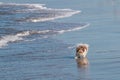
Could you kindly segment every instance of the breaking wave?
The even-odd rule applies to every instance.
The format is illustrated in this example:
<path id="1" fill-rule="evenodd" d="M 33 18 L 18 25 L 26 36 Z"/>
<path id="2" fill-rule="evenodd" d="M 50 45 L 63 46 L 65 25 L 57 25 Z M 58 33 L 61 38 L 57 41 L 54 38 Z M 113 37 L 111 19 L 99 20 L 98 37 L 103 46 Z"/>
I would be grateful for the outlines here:
<path id="1" fill-rule="evenodd" d="M 58 31 L 58 33 L 62 33 L 67 32 L 76 31 L 84 28 L 90 25 L 88 24 L 86 24 L 86 25 L 82 27 L 78 27 L 66 30 L 62 30 Z"/>
<path id="2" fill-rule="evenodd" d="M 69 9 L 59 9 L 49 8 L 44 5 L 46 4 L 24 4 L 8 3 L 4 3 L 0 2 L 0 25 L 1 23 L 0 30 L 0 48 L 2 48 L 6 46 L 10 43 L 11 43 L 23 40 L 26 41 L 31 41 L 36 40 L 36 36 L 38 40 L 38 37 L 41 38 L 41 39 L 50 37 L 52 35 L 61 34 L 67 32 L 76 31 L 81 29 L 84 28 L 90 24 L 73 23 L 65 23 L 55 22 L 51 22 L 51 20 L 53 20 L 61 18 L 69 17 L 75 14 L 77 14 L 81 12 L 81 11 Z M 18 22 L 23 22 L 22 24 Z M 33 23 L 36 22 L 38 23 Z"/>
<path id="3" fill-rule="evenodd" d="M 44 7 L 46 6 L 43 4 L 24 4 L 8 3 L 0 3 L 0 15 L 5 16 L 0 19 L 4 19 L 14 21 L 25 22 L 23 21 L 30 22 L 40 22 L 52 20 L 60 18 L 69 17 L 73 15 L 82 12 L 80 11 L 69 9 L 56 9 Z M 9 17 L 7 16 L 6 18 L 6 15 L 9 15 Z"/>
<path id="4" fill-rule="evenodd" d="M 48 36 L 56 34 L 61 34 L 65 32 L 67 32 L 79 30 L 88 26 L 89 24 L 82 26 L 69 29 L 63 30 L 49 30 L 37 31 L 33 30 L 29 31 L 23 31 L 13 35 L 6 35 L 1 37 L 0 40 L 0 48 L 4 47 L 8 45 L 8 43 L 19 41 L 24 40 L 24 37 L 30 36 L 31 35 L 38 34 L 42 36 L 42 38 L 48 38 Z M 34 38 L 33 40 L 35 40 Z M 28 41 L 30 41 L 29 39 Z"/>

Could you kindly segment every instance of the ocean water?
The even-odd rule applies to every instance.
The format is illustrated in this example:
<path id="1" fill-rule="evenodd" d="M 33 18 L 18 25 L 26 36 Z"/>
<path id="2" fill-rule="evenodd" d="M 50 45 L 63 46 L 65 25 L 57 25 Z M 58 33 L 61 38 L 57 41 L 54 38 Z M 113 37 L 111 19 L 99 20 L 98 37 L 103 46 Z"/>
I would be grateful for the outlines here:
<path id="1" fill-rule="evenodd" d="M 69 1 L 65 0 L 50 0 L 52 1 L 46 0 L 45 1 L 39 0 L 31 0 L 27 1 L 19 0 L 21 1 L 16 0 L 12 1 L 6 0 L 1 0 L 0 5 L 0 80 L 102 80 L 119 80 L 120 68 L 119 70 L 120 62 L 119 64 L 120 58 L 120 51 L 119 47 L 120 35 L 119 23 L 120 19 L 120 11 L 119 0 L 91 0 L 93 1 L 87 0 L 78 0 L 74 1 L 74 0 Z M 80 43 L 86 43 L 90 45 L 88 55 L 84 60 L 90 63 L 87 65 L 81 65 L 80 61 L 74 59 L 75 53 L 75 46 Z"/>

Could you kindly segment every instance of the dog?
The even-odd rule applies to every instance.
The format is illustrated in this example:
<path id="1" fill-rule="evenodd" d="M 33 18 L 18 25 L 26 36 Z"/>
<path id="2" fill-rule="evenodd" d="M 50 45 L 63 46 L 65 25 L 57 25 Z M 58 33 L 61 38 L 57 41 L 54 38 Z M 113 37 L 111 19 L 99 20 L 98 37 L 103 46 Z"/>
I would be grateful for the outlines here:
<path id="1" fill-rule="evenodd" d="M 76 48 L 76 54 L 75 58 L 78 66 L 80 67 L 84 67 L 89 64 L 88 60 L 86 56 L 88 52 L 88 49 L 89 45 L 87 44 L 78 44 Z"/>
<path id="2" fill-rule="evenodd" d="M 86 57 L 88 50 L 89 45 L 87 44 L 78 44 L 76 48 L 76 54 L 75 59 L 79 59 L 86 58 Z"/>

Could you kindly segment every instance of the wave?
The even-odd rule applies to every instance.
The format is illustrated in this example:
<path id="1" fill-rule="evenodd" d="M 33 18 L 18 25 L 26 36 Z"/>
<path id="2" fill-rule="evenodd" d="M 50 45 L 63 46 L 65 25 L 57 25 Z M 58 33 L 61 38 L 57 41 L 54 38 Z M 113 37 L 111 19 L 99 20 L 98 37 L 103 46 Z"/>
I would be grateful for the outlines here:
<path id="1" fill-rule="evenodd" d="M 62 30 L 58 31 L 58 33 L 62 33 L 67 32 L 76 31 L 84 28 L 90 25 L 91 24 L 86 24 L 86 25 L 81 27 L 80 25 L 80 27 L 76 27 L 71 29 L 66 30 Z"/>
<path id="2" fill-rule="evenodd" d="M 2 20 L 6 20 L 5 19 L 12 21 L 10 20 L 14 21 L 25 22 L 23 21 L 30 22 L 40 22 L 53 20 L 61 18 L 69 17 L 75 14 L 77 14 L 81 12 L 81 11 L 69 9 L 56 9 L 44 7 L 46 6 L 43 4 L 24 4 L 8 3 L 0 3 L 0 15 L 9 15 L 9 17 L 2 17 L 1 21 Z M 14 14 L 14 18 L 13 16 Z"/>
<path id="3" fill-rule="evenodd" d="M 1 48 L 8 45 L 8 43 L 13 42 L 19 41 L 23 40 L 24 37 L 35 34 L 46 34 L 52 31 L 48 30 L 45 30 L 43 31 L 26 31 L 20 32 L 14 35 L 10 35 L 2 36 L 0 39 L 0 48 Z"/>
<path id="4" fill-rule="evenodd" d="M 15 42 L 16 41 L 23 40 L 23 38 L 22 37 L 30 35 L 29 34 L 29 32 L 22 32 L 24 33 L 19 33 L 15 35 L 10 35 L 2 36 L 0 40 L 0 48 L 4 47 L 5 46 L 10 42 Z"/>
<path id="5" fill-rule="evenodd" d="M 26 31 L 22 31 L 17 33 L 13 35 L 14 34 L 10 35 L 6 35 L 1 37 L 0 40 L 0 48 L 4 47 L 8 45 L 8 43 L 19 41 L 24 40 L 24 36 L 25 37 L 38 34 L 39 35 L 41 35 L 41 38 L 47 38 L 52 35 L 66 33 L 64 32 L 76 31 L 84 28 L 90 25 L 88 24 L 86 24 L 86 25 L 78 27 L 74 27 L 69 29 L 59 30 L 41 30 L 37 31 L 37 30 Z M 33 39 L 31 40 L 25 40 L 28 41 L 32 41 L 37 39 Z"/>

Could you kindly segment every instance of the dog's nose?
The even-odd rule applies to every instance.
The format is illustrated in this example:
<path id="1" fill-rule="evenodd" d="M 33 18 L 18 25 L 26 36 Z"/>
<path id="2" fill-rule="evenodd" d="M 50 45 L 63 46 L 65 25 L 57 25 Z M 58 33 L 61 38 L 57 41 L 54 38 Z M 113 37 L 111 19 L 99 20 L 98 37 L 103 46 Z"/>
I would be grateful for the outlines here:
<path id="1" fill-rule="evenodd" d="M 79 53 L 83 53 L 83 50 L 79 50 Z"/>

